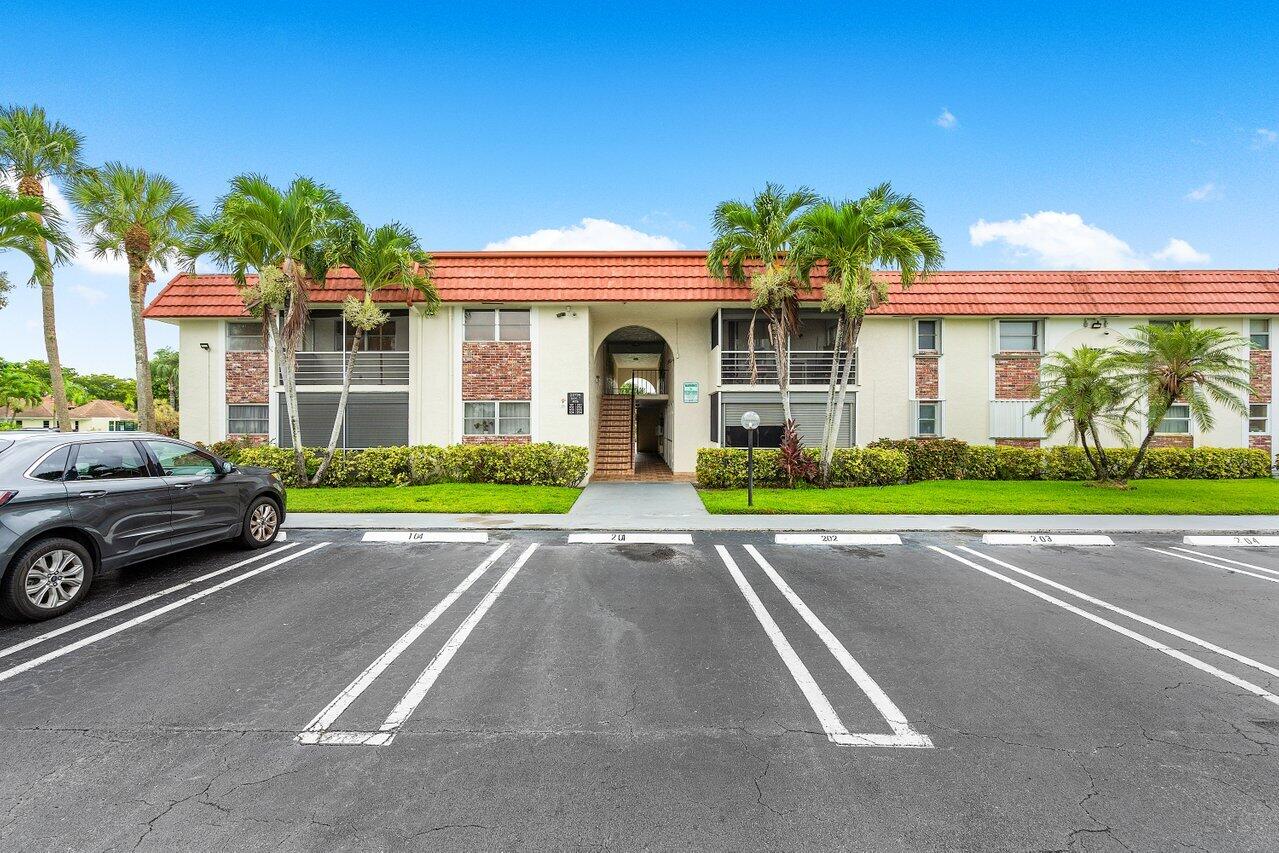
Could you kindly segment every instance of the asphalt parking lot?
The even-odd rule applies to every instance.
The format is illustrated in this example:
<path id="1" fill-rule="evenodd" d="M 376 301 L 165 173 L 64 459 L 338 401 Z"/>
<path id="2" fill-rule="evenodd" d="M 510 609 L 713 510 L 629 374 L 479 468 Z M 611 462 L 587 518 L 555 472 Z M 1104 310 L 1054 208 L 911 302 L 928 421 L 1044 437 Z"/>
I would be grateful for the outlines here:
<path id="1" fill-rule="evenodd" d="M 984 545 L 980 536 L 907 534 L 895 545 L 777 544 L 771 534 L 693 534 L 688 543 L 570 542 L 567 533 L 493 534 L 484 542 L 364 542 L 356 531 L 290 531 L 290 538 L 263 555 L 216 547 L 103 575 L 83 607 L 51 623 L 0 626 L 0 850 L 448 849 L 536 847 L 934 850 L 1275 850 L 1279 826 L 1279 548 L 1185 546 L 1179 536 L 1116 536 L 1115 546 Z"/>

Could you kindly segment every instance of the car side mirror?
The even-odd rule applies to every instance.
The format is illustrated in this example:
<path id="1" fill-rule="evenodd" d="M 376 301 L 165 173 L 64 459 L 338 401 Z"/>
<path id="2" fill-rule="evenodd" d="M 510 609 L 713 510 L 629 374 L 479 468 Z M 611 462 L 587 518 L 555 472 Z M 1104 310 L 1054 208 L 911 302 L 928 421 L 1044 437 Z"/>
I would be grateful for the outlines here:
<path id="1" fill-rule="evenodd" d="M 235 472 L 238 470 L 234 464 L 229 462 L 222 462 L 220 467 L 219 476 L 223 477 Z"/>

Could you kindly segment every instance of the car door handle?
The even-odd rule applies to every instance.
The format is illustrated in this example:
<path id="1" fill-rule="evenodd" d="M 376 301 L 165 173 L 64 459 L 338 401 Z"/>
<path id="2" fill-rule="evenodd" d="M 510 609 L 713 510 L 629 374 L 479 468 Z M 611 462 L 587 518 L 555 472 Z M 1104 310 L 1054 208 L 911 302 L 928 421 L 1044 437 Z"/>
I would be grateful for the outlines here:
<path id="1" fill-rule="evenodd" d="M 78 493 L 78 496 L 82 498 L 92 498 L 105 496 L 108 492 L 105 490 L 91 490 L 89 491 L 82 491 Z"/>
<path id="2" fill-rule="evenodd" d="M 173 488 L 179 490 L 186 490 L 191 488 L 191 484 L 184 484 L 178 483 L 180 484 L 173 484 Z"/>

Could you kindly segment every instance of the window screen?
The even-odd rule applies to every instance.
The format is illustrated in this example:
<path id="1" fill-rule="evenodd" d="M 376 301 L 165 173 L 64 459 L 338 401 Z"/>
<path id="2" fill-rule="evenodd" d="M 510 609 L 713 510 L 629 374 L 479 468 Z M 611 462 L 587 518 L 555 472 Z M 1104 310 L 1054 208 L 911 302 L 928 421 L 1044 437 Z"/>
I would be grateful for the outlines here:
<path id="1" fill-rule="evenodd" d="M 228 351 L 263 351 L 263 330 L 260 322 L 228 322 L 227 327 L 226 347 Z"/>
<path id="2" fill-rule="evenodd" d="M 1169 434 L 1190 434 L 1190 415 L 1189 406 L 1185 404 L 1175 404 L 1170 407 L 1157 428 L 1157 432 Z"/>

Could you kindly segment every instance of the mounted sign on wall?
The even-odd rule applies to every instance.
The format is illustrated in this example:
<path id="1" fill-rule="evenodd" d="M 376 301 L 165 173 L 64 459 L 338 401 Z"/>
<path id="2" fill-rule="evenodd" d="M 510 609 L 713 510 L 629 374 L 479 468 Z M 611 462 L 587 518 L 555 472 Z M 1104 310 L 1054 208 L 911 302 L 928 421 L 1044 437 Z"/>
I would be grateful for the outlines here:
<path id="1" fill-rule="evenodd" d="M 584 392 L 568 392 L 567 397 L 567 414 L 572 415 L 580 415 L 584 414 Z"/>
<path id="2" fill-rule="evenodd" d="M 683 403 L 699 403 L 699 383 L 695 381 L 683 382 Z"/>

